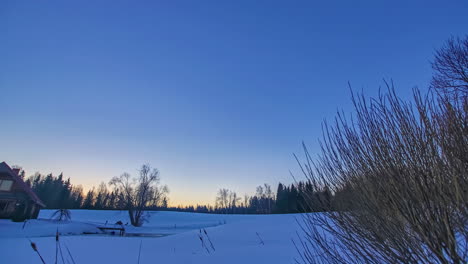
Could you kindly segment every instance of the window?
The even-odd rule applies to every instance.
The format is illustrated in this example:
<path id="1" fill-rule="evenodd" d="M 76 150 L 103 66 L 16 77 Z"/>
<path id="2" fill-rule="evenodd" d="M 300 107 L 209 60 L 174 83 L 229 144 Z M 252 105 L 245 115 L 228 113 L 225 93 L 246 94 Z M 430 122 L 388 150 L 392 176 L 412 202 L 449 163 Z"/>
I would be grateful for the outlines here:
<path id="1" fill-rule="evenodd" d="M 10 191 L 11 187 L 12 187 L 13 181 L 11 180 L 0 180 L 0 191 Z"/>

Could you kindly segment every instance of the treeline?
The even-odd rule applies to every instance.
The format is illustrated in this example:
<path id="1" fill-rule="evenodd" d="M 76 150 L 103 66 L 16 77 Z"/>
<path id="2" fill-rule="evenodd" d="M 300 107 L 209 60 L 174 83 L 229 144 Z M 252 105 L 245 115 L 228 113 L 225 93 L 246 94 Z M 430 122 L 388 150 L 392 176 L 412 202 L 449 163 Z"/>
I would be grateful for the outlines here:
<path id="1" fill-rule="evenodd" d="M 252 196 L 244 195 L 242 202 L 235 192 L 227 189 L 219 189 L 216 199 L 216 206 L 207 212 L 219 213 L 238 214 L 268 214 L 318 212 L 324 210 L 324 205 L 330 204 L 334 203 L 334 196 L 328 188 L 319 189 L 313 186 L 310 181 L 300 182 L 294 184 L 286 185 L 279 183 L 277 189 L 276 194 L 272 192 L 270 185 L 266 184 L 257 187 L 255 195 Z M 185 209 L 193 209 L 194 213 L 201 209 L 206 211 L 206 206 L 200 207 L 189 207 Z"/>
<path id="2" fill-rule="evenodd" d="M 150 200 L 145 210 L 159 210 L 189 212 L 229 214 L 261 214 L 284 213 L 297 213 L 321 211 L 323 202 L 324 201 L 332 202 L 333 196 L 329 190 L 316 191 L 310 182 L 299 182 L 295 184 L 286 185 L 279 183 L 274 194 L 270 185 L 266 184 L 256 187 L 256 193 L 252 196 L 244 195 L 243 197 L 239 197 L 236 192 L 226 189 L 220 189 L 217 194 L 215 206 L 209 205 L 201 205 L 170 207 L 168 205 L 168 198 L 165 196 L 157 200 Z M 107 184 L 103 183 L 84 192 L 81 185 L 72 185 L 70 178 L 64 178 L 63 173 L 56 176 L 51 174 L 45 175 L 37 173 L 26 180 L 26 182 L 46 205 L 48 209 L 83 209 L 106 210 L 122 210 L 127 209 L 124 196 L 120 189 L 110 189 Z M 317 202 L 312 206 L 303 202 L 309 197 L 313 197 Z"/>
<path id="3" fill-rule="evenodd" d="M 83 190 L 81 186 L 71 186 L 70 178 L 64 179 L 62 174 L 55 176 L 51 175 L 53 174 L 44 175 L 37 173 L 30 177 L 25 181 L 33 190 L 39 197 L 47 206 L 47 208 L 54 209 L 64 208 L 71 209 L 77 209 L 82 207 L 83 201 Z"/>
<path id="4" fill-rule="evenodd" d="M 278 186 L 275 206 L 275 212 L 280 213 L 295 213 L 316 212 L 324 211 L 324 204 L 332 204 L 335 200 L 333 195 L 328 188 L 324 188 L 317 190 L 309 180 L 305 182 L 301 182 L 287 186 L 280 184 Z"/>
<path id="5" fill-rule="evenodd" d="M 101 183 L 97 188 L 94 187 L 84 193 L 81 185 L 73 186 L 69 177 L 65 180 L 62 173 L 57 176 L 51 174 L 45 175 L 37 173 L 25 181 L 45 204 L 47 209 L 84 209 L 107 210 L 122 210 L 127 209 L 123 193 L 118 189 L 109 189 L 105 183 Z M 167 208 L 167 197 L 163 197 L 161 202 L 153 200 L 148 204 L 148 209 L 152 209 Z"/>

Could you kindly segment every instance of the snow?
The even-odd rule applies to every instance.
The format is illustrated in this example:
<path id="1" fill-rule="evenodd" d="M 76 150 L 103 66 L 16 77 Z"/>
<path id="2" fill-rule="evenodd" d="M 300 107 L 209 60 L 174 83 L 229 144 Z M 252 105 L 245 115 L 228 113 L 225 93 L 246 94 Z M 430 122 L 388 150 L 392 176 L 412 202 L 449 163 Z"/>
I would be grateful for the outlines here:
<path id="1" fill-rule="evenodd" d="M 31 248 L 29 239 L 37 244 L 39 251 L 47 263 L 55 263 L 55 234 L 58 229 L 61 234 L 60 241 L 65 262 L 72 263 L 72 258 L 77 263 L 137 263 L 141 244 L 141 256 L 140 263 L 205 263 L 293 263 L 298 254 L 292 240 L 297 238 L 298 225 L 296 219 L 301 215 L 227 215 L 169 212 L 152 212 L 148 222 L 141 228 L 125 226 L 127 234 L 145 234 L 149 237 L 128 236 L 122 237 L 102 234 L 92 235 L 83 235 L 83 233 L 100 233 L 96 226 L 111 225 L 118 221 L 129 222 L 125 211 L 72 210 L 72 221 L 60 222 L 49 220 L 54 210 L 42 210 L 38 220 L 31 220 L 26 223 L 14 223 L 8 220 L 0 220 L 0 263 L 40 263 L 39 258 Z M 72 257 L 68 255 L 66 248 L 70 250 Z M 204 247 L 199 237 L 203 239 Z M 63 262 L 59 256 L 59 263 Z"/>

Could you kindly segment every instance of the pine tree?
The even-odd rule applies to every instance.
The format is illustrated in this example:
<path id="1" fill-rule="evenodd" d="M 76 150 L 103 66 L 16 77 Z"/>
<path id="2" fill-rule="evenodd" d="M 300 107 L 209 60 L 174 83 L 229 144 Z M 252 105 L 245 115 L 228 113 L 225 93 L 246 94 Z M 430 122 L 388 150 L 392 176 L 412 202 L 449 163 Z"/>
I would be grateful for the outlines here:
<path id="1" fill-rule="evenodd" d="M 83 203 L 82 209 L 93 209 L 94 207 L 95 201 L 94 197 L 95 195 L 94 188 L 90 190 L 89 190 Z"/>

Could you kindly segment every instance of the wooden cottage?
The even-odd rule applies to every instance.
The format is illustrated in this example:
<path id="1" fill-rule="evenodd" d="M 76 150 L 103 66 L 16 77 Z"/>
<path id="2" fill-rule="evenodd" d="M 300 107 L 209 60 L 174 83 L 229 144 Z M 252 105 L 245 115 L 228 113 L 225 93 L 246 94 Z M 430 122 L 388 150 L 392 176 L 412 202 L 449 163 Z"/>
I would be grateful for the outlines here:
<path id="1" fill-rule="evenodd" d="M 39 198 L 27 184 L 23 180 L 18 174 L 19 170 L 10 168 L 4 161 L 0 165 L 0 218 L 8 218 L 17 221 L 22 221 L 26 219 L 34 219 L 38 216 L 40 209 L 45 207 L 44 203 Z"/>

